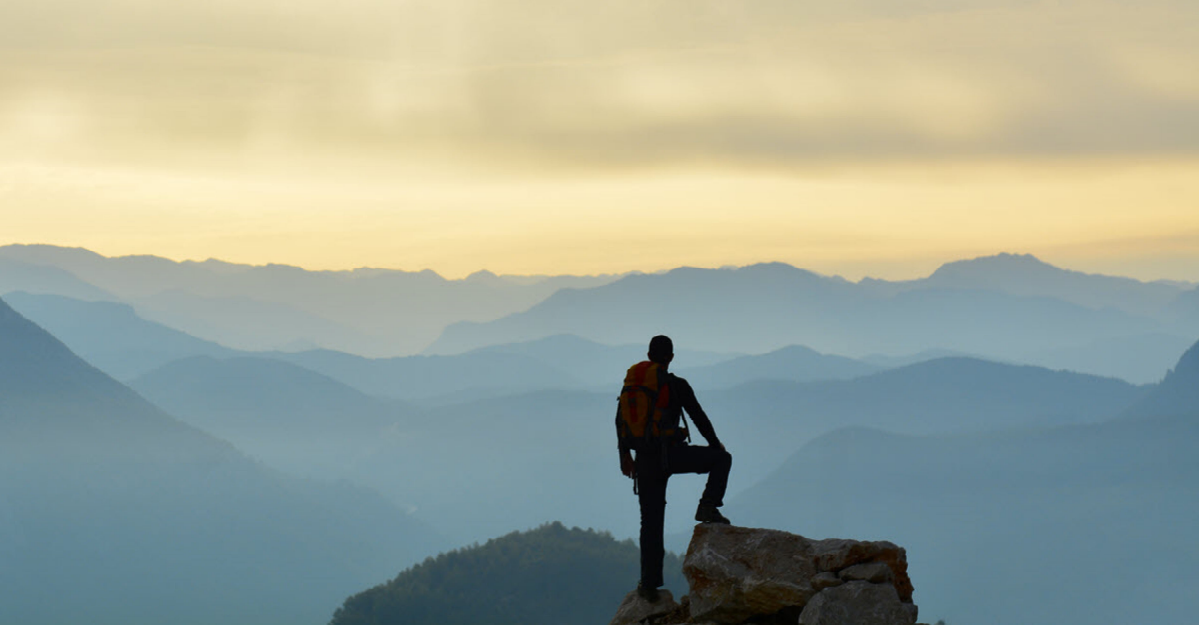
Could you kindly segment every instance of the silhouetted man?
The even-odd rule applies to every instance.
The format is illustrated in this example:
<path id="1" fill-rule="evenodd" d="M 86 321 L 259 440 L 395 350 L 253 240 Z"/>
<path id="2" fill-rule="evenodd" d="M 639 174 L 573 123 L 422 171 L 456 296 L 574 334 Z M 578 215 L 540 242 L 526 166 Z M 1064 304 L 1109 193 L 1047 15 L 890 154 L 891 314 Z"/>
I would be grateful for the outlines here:
<path id="1" fill-rule="evenodd" d="M 647 355 L 650 362 L 661 365 L 660 370 L 665 373 L 660 382 L 668 394 L 660 419 L 663 430 L 677 433 L 671 436 L 649 439 L 634 450 L 624 438 L 620 438 L 621 473 L 635 479 L 639 499 L 641 519 L 640 543 L 641 551 L 641 578 L 637 589 L 641 597 L 650 601 L 658 601 L 658 587 L 663 586 L 664 539 L 663 534 L 667 484 L 670 475 L 682 473 L 708 474 L 708 479 L 694 518 L 701 523 L 730 523 L 717 509 L 722 505 L 731 466 L 731 457 L 717 437 L 709 419 L 698 402 L 688 381 L 665 371 L 674 357 L 672 339 L 662 335 L 651 338 Z M 685 432 L 679 425 L 684 409 L 709 445 L 705 447 L 691 446 L 682 436 Z M 618 414 L 618 435 L 620 431 L 620 418 Z"/>

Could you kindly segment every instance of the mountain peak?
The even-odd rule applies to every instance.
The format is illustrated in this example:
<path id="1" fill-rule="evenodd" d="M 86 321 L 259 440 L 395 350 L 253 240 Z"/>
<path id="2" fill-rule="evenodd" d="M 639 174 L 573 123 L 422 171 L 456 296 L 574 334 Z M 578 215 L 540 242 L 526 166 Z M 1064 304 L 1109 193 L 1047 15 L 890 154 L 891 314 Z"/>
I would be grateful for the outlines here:
<path id="1" fill-rule="evenodd" d="M 26 318 L 0 299 L 0 389 L 8 388 L 47 389 L 48 381 L 60 376 L 104 377 L 101 373 L 85 365 L 60 341 Z"/>
<path id="2" fill-rule="evenodd" d="M 104 259 L 101 255 L 85 248 L 79 247 L 66 247 L 47 244 L 12 244 L 0 247 L 0 255 L 18 257 L 30 261 L 50 261 L 65 258 L 80 260 L 91 260 Z"/>
<path id="3" fill-rule="evenodd" d="M 1164 383 L 1183 384 L 1192 385 L 1199 388 L 1199 342 L 1195 342 L 1180 358 L 1173 370 L 1168 374 Z"/>
<path id="4" fill-rule="evenodd" d="M 929 278 L 940 278 L 970 276 L 976 277 L 1000 274 L 1004 275 L 1016 272 L 1024 274 L 1035 272 L 1043 274 L 1058 273 L 1065 273 L 1066 271 L 1049 264 L 1030 254 L 1015 254 L 1005 252 L 990 256 L 986 256 L 946 263 L 937 269 Z"/>
<path id="5" fill-rule="evenodd" d="M 1151 417 L 1189 415 L 1199 415 L 1199 341 L 1182 355 L 1175 366 L 1155 388 L 1137 404 L 1125 411 L 1126 415 L 1132 416 Z"/>
<path id="6" fill-rule="evenodd" d="M 473 273 L 472 273 L 465 278 L 465 282 L 471 282 L 483 284 L 493 284 L 504 281 L 496 274 L 486 269 L 482 269 Z"/>

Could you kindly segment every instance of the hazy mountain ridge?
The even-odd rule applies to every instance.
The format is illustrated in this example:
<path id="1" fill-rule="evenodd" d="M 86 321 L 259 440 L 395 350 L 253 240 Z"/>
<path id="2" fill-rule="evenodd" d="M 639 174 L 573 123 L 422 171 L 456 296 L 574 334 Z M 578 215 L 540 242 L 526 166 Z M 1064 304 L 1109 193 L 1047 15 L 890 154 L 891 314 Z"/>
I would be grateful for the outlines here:
<path id="1" fill-rule="evenodd" d="M 15 291 L 57 294 L 90 301 L 105 301 L 116 300 L 115 296 L 80 279 L 69 272 L 56 267 L 21 262 L 10 258 L 0 257 L 0 295 Z"/>
<path id="2" fill-rule="evenodd" d="M 1053 297 L 1091 308 L 1113 308 L 1135 315 L 1157 315 L 1184 291 L 1196 285 L 1166 281 L 1144 282 L 1130 278 L 1092 274 L 1055 267 L 1030 255 L 999 254 L 995 256 L 950 262 L 943 265 L 927 278 L 912 285 L 958 288 L 974 288 L 1000 291 L 1018 296 Z"/>
<path id="3" fill-rule="evenodd" d="M 129 304 L 109 301 L 87 301 L 55 295 L 12 292 L 4 295 L 5 301 L 23 316 L 34 321 L 68 346 L 85 360 L 119 380 L 128 380 L 174 360 L 201 355 L 228 357 L 236 355 L 237 351 L 140 317 Z"/>
<path id="4" fill-rule="evenodd" d="M 285 477 L 252 462 L 226 443 L 173 419 L 103 373 L 80 360 L 61 343 L 0 301 L 0 549 L 5 583 L 0 589 L 0 621 L 26 624 L 164 622 L 198 625 L 212 623 L 318 623 L 332 601 L 396 565 L 435 550 L 440 538 L 376 496 L 345 485 L 329 486 Z"/>
<path id="5" fill-rule="evenodd" d="M 704 367 L 692 367 L 679 369 L 678 374 L 684 376 L 695 388 L 714 389 L 723 389 L 758 380 L 783 380 L 799 382 L 823 380 L 850 379 L 878 372 L 882 367 L 840 356 L 824 354 L 803 346 L 791 345 L 765 354 L 742 356 Z"/>
<path id="6" fill-rule="evenodd" d="M 1155 382 L 1166 372 L 1164 362 L 1183 352 L 1199 329 L 1199 309 L 1193 284 L 1163 281 L 1147 282 L 1056 268 L 1030 256 L 1006 254 L 947 263 L 927 278 L 895 282 L 867 279 L 855 283 L 776 263 L 719 269 L 681 268 L 661 273 L 587 277 L 500 277 L 484 270 L 453 282 L 431 273 L 367 269 L 339 272 L 315 272 L 279 265 L 255 267 L 213 261 L 177 263 L 156 257 L 105 258 L 85 250 L 37 246 L 0 247 L 0 259 L 22 266 L 76 272 L 133 305 L 141 316 L 225 345 L 258 350 L 300 351 L 320 347 L 375 357 L 393 357 L 423 350 L 428 354 L 457 354 L 487 346 L 529 342 L 563 333 L 608 345 L 639 345 L 655 333 L 670 333 L 682 348 L 721 353 L 765 353 L 795 344 L 842 356 L 882 355 L 889 357 L 936 351 L 974 354 L 989 358 L 1121 377 L 1138 383 Z M 0 286 L 6 282 L 0 265 Z"/>
<path id="7" fill-rule="evenodd" d="M 177 262 L 153 256 L 105 257 L 83 249 L 48 246 L 0 246 L 0 257 L 28 264 L 59 268 L 128 302 L 146 317 L 232 347 L 268 350 L 302 339 L 323 347 L 376 356 L 415 353 L 432 341 L 447 323 L 458 319 L 487 320 L 526 308 L 565 286 L 588 286 L 610 282 L 620 276 L 558 276 L 485 279 L 483 274 L 460 280 L 448 280 L 429 270 L 414 272 L 379 269 L 340 271 L 311 271 L 284 265 L 248 266 L 215 261 Z M 273 316 L 255 312 L 254 304 L 273 306 Z M 195 316 L 196 306 L 210 307 L 205 318 Z M 236 318 L 219 322 L 228 309 Z M 292 334 L 288 341 L 280 333 L 284 328 Z"/>
<path id="8" fill-rule="evenodd" d="M 1152 417 L 1190 415 L 1199 415 L 1199 343 L 1196 343 L 1180 357 L 1175 367 L 1171 369 L 1164 379 L 1143 399 L 1124 412 L 1125 416 L 1139 416 Z"/>
<path id="9" fill-rule="evenodd" d="M 604 389 L 627 365 L 645 358 L 645 345 L 606 346 L 571 335 L 553 336 L 522 343 L 486 347 L 453 356 L 416 356 L 373 359 L 328 349 L 293 352 L 253 352 L 233 350 L 144 319 L 128 305 L 110 302 L 86 302 L 58 296 L 15 293 L 8 296 L 13 307 L 57 334 L 74 351 L 112 376 L 130 381 L 174 361 L 200 355 L 218 358 L 267 358 L 291 363 L 330 377 L 370 395 L 424 403 L 448 403 L 555 388 Z M 837 356 L 820 354 L 798 345 L 767 354 L 747 355 L 678 349 L 678 360 L 688 365 L 679 371 L 703 388 L 726 388 L 755 379 L 807 380 L 844 378 L 876 371 L 880 368 Z"/>
<path id="10" fill-rule="evenodd" d="M 1123 381 L 1067 372 L 1056 372 L 1037 367 L 1004 364 L 965 358 L 941 358 L 848 380 L 832 380 L 806 383 L 784 382 L 755 382 L 729 390 L 712 392 L 698 391 L 705 410 L 717 420 L 718 433 L 729 448 L 752 450 L 752 454 L 737 459 L 735 483 L 747 485 L 765 476 L 805 441 L 844 426 L 864 426 L 911 434 L 939 434 L 1004 430 L 1011 428 L 1100 421 L 1112 418 L 1147 392 Z"/>
<path id="11" fill-rule="evenodd" d="M 602 343 L 615 345 L 642 342 L 649 336 L 668 332 L 679 346 L 712 351 L 741 352 L 762 352 L 787 345 L 787 340 L 764 341 L 755 330 L 761 327 L 773 328 L 780 324 L 817 325 L 822 319 L 802 305 L 823 296 L 824 307 L 846 305 L 845 299 L 856 300 L 864 296 L 854 290 L 854 285 L 838 278 L 828 278 L 778 262 L 739 268 L 712 270 L 681 267 L 661 274 L 629 276 L 607 285 L 588 289 L 563 289 L 530 309 L 489 323 L 460 322 L 450 325 L 426 353 L 459 353 L 491 344 L 523 342 L 555 334 L 571 334 Z M 719 337 L 709 337 L 713 328 L 720 328 Z M 753 325 L 734 321 L 754 319 Z"/>
<path id="12" fill-rule="evenodd" d="M 1169 312 L 1188 291 L 1170 283 L 1146 283 L 1059 270 L 1029 258 L 1008 256 L 963 262 L 938 276 L 899 284 L 865 280 L 856 284 L 777 264 L 715 270 L 681 269 L 657 275 L 631 276 L 608 285 L 585 290 L 561 291 L 526 311 L 487 323 L 460 322 L 449 326 L 428 353 L 459 353 L 485 345 L 526 341 L 553 334 L 572 334 L 606 344 L 625 344 L 668 330 L 678 345 L 714 351 L 768 352 L 788 345 L 803 345 L 821 352 L 843 355 L 916 353 L 931 350 L 975 353 L 993 359 L 1053 365 L 1064 362 L 1101 375 L 1123 374 L 1139 382 L 1159 380 L 1167 365 L 1152 366 L 1151 357 L 1181 353 L 1199 330 L 1199 319 Z M 1160 336 L 1155 352 L 1122 357 L 1129 340 L 1146 336 Z M 1047 273 L 1053 278 L 1023 289 L 1016 288 L 1031 265 L 1036 276 Z M 1108 359 L 1091 360 L 1072 355 L 1090 350 L 1112 354 Z M 1140 299 L 1115 307 L 1131 292 Z M 1152 315 L 1127 311 L 1153 309 Z"/>

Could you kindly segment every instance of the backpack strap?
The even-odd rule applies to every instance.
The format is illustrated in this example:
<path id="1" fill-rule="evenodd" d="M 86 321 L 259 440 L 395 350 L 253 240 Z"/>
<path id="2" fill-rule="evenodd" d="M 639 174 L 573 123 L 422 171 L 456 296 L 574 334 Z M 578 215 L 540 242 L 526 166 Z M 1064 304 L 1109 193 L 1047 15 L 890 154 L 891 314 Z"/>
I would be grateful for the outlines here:
<path id="1" fill-rule="evenodd" d="M 685 435 L 687 443 L 691 444 L 691 432 L 689 424 L 686 417 L 685 411 L 680 406 L 679 415 L 681 424 L 680 426 Z M 659 386 L 667 384 L 675 377 L 673 373 L 667 373 L 664 380 Z"/>

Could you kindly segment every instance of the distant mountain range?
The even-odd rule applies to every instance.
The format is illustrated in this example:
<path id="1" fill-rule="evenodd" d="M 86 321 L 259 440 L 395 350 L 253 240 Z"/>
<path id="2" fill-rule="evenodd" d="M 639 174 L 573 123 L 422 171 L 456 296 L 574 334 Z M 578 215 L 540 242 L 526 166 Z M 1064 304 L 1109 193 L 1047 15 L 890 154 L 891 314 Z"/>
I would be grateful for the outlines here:
<path id="1" fill-rule="evenodd" d="M 1166 363 L 1177 357 L 1199 333 L 1199 313 L 1179 304 L 1189 300 L 1191 285 L 1093 276 L 1057 269 L 1028 257 L 1005 255 L 950 264 L 926 279 L 903 282 L 865 280 L 856 284 L 779 264 L 715 270 L 679 269 L 664 274 L 632 276 L 592 289 L 560 291 L 529 310 L 487 323 L 459 322 L 448 327 L 429 353 L 457 353 L 485 345 L 525 341 L 550 334 L 565 333 L 615 345 L 668 330 L 678 345 L 717 351 L 763 352 L 792 344 L 840 355 L 903 354 L 934 350 L 977 354 L 996 359 L 1050 366 L 1069 366 L 1088 373 L 1122 376 L 1137 382 L 1159 381 Z"/>
<path id="2" fill-rule="evenodd" d="M 164 622 L 199 625 L 212 622 L 253 624 L 323 622 L 334 602 L 398 566 L 436 552 L 443 543 L 433 531 L 371 493 L 343 484 L 335 486 L 286 477 L 248 459 L 227 443 L 176 420 L 70 352 L 67 347 L 0 301 L 0 555 L 0 622 L 33 625 L 81 622 L 101 624 Z"/>
<path id="3" fill-rule="evenodd" d="M 130 305 L 109 301 L 87 301 L 56 295 L 34 294 L 18 291 L 4 295 L 4 300 L 14 309 L 51 333 L 88 362 L 118 380 L 126 381 L 173 361 L 194 356 L 232 357 L 240 353 L 211 341 L 203 340 L 175 329 L 141 318 Z"/>
<path id="4" fill-rule="evenodd" d="M 211 260 L 203 262 L 176 262 L 152 256 L 103 257 L 88 250 L 41 245 L 0 246 L 0 295 L 15 290 L 88 299 L 118 299 L 134 306 L 143 317 L 234 348 L 253 350 L 320 347 L 372 356 L 386 356 L 416 353 L 435 339 L 446 324 L 458 320 L 486 321 L 525 309 L 562 287 L 587 287 L 608 283 L 620 276 L 572 276 L 504 277 L 482 271 L 462 280 L 447 280 L 430 271 L 408 272 L 392 270 L 310 271 L 283 265 L 249 266 Z"/>
<path id="5" fill-rule="evenodd" d="M 728 355 L 763 354 L 791 346 L 804 346 L 824 354 L 902 363 L 911 354 L 958 354 L 1119 377 L 1135 383 L 1154 383 L 1199 334 L 1199 291 L 1194 283 L 1147 282 L 1059 269 L 1030 256 L 1005 254 L 948 263 L 926 278 L 896 282 L 868 279 L 855 283 L 777 263 L 729 269 L 679 269 L 654 275 L 513 277 L 481 272 L 462 280 L 446 280 L 433 273 L 365 269 L 339 272 L 313 271 L 278 265 L 257 267 L 212 261 L 179 263 L 155 257 L 106 258 L 85 250 L 42 246 L 0 246 L 0 295 L 17 290 L 89 300 L 112 300 L 130 304 L 139 316 L 238 351 L 310 351 L 321 349 L 376 358 L 456 354 L 568 335 L 608 346 L 641 346 L 655 333 L 671 334 L 679 348 Z M 565 374 L 585 385 L 597 376 L 559 359 Z M 321 371 L 336 378 L 338 365 Z"/>
<path id="6" fill-rule="evenodd" d="M 132 381 L 174 361 L 203 356 L 219 359 L 242 358 L 270 359 L 295 364 L 377 397 L 432 403 L 447 403 L 547 389 L 610 387 L 628 365 L 645 358 L 645 345 L 606 346 L 569 335 L 553 336 L 522 343 L 487 347 L 454 356 L 417 356 L 373 359 L 328 349 L 296 352 L 251 352 L 231 349 L 138 317 L 132 307 L 120 303 L 82 301 L 60 296 L 14 292 L 5 297 L 15 309 L 50 330 L 83 358 L 118 379 Z M 849 378 L 881 369 L 877 366 L 794 346 L 754 356 L 680 349 L 681 372 L 702 388 L 726 388 L 757 379 L 801 381 Z"/>
<path id="7" fill-rule="evenodd" d="M 685 367 L 678 370 L 695 388 L 712 389 L 724 389 L 755 381 L 775 381 L 782 380 L 796 382 L 851 379 L 880 371 L 883 367 L 840 356 L 822 354 L 807 347 L 792 345 L 762 355 L 742 356 L 704 367 Z"/>

